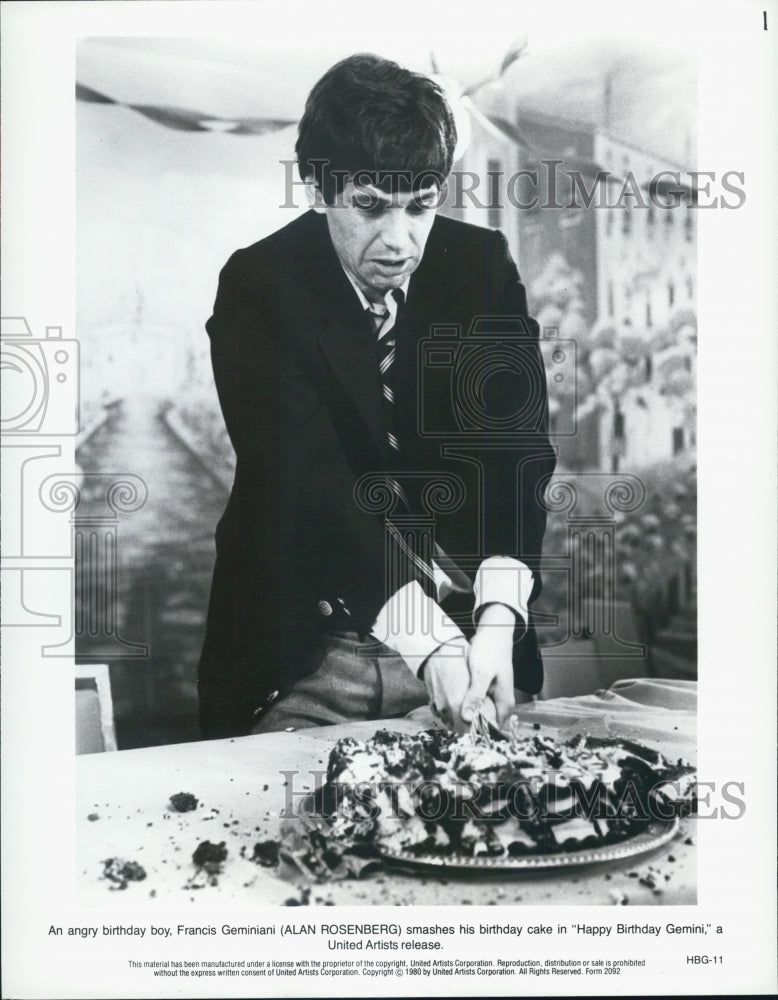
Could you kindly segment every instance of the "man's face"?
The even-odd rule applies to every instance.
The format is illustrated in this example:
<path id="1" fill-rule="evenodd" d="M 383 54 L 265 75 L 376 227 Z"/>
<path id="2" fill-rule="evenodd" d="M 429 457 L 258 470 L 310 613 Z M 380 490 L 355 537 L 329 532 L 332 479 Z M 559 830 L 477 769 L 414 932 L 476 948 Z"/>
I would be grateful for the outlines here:
<path id="1" fill-rule="evenodd" d="M 390 290 L 401 286 L 416 269 L 421 261 L 439 201 L 439 189 L 436 185 L 405 193 L 388 193 L 371 185 L 355 185 L 350 179 L 333 205 L 319 203 L 314 206 L 317 211 L 326 215 L 330 236 L 339 259 L 369 300 L 378 302 Z"/>

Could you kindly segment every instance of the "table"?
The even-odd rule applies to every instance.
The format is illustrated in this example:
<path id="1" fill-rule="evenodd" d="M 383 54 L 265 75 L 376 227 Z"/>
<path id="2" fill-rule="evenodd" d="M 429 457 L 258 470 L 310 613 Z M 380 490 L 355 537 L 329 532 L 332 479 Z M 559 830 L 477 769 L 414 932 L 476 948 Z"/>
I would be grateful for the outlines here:
<path id="1" fill-rule="evenodd" d="M 495 876 L 413 875 L 380 869 L 358 879 L 318 885 L 306 884 L 301 876 L 263 867 L 251 860 L 255 844 L 278 838 L 282 812 L 313 787 L 316 772 L 325 771 L 331 746 L 345 734 L 366 740 L 380 727 L 411 734 L 434 723 L 426 708 L 405 719 L 363 722 L 324 728 L 81 756 L 77 760 L 78 890 L 81 900 L 122 911 L 130 904 L 154 900 L 188 902 L 197 907 L 230 902 L 285 905 L 372 904 L 405 905 L 692 904 L 696 902 L 696 821 L 683 819 L 679 833 L 670 844 L 645 855 L 584 868 Z M 695 682 L 619 681 L 610 690 L 582 697 L 531 703 L 520 707 L 522 721 L 539 722 L 545 732 L 563 736 L 579 732 L 629 736 L 660 749 L 668 756 L 695 760 L 696 690 Z M 228 853 L 222 872 L 211 880 L 191 862 L 194 849 L 205 840 L 226 846 Z M 108 857 L 135 861 L 147 872 L 143 881 L 130 881 L 123 890 L 102 875 Z M 193 794 L 200 801 L 196 810 L 180 813 L 170 808 L 170 795 L 181 791 Z"/>

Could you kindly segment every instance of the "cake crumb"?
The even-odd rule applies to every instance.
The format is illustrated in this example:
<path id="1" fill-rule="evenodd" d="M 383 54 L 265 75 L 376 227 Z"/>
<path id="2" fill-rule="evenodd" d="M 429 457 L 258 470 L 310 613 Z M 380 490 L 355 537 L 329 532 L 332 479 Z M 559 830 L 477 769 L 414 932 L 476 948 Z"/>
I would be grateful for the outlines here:
<path id="1" fill-rule="evenodd" d="M 143 881 L 146 877 L 146 872 L 137 862 L 116 858 L 111 858 L 103 860 L 103 877 L 114 883 L 110 888 L 114 889 L 125 890 L 130 881 Z"/>
<path id="2" fill-rule="evenodd" d="M 251 860 L 263 867 L 276 867 L 279 863 L 279 842 L 275 840 L 267 840 L 267 841 L 255 843 Z"/>
<path id="3" fill-rule="evenodd" d="M 190 793 L 186 792 L 179 792 L 170 796 L 170 803 L 174 810 L 178 812 L 187 812 L 196 809 L 198 805 L 198 799 Z"/>

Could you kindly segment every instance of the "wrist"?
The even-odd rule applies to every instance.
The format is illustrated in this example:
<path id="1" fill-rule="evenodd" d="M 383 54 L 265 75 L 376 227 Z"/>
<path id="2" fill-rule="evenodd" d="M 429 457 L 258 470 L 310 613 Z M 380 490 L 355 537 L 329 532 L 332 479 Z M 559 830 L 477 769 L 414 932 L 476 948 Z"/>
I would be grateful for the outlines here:
<path id="1" fill-rule="evenodd" d="M 485 607 L 480 617 L 473 641 L 488 647 L 491 651 L 491 655 L 495 655 L 501 659 L 507 657 L 512 659 L 514 640 L 516 628 L 516 617 L 510 608 L 504 605 L 492 604 Z"/>

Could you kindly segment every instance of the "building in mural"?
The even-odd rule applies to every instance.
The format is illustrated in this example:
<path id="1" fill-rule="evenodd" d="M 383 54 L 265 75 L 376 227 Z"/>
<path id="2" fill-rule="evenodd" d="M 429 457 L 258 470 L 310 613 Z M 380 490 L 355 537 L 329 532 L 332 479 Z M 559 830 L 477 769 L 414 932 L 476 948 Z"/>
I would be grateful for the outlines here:
<path id="1" fill-rule="evenodd" d="M 682 165 L 623 141 L 601 126 L 518 110 L 513 116 L 482 109 L 466 99 L 471 119 L 471 140 L 458 166 L 446 204 L 449 215 L 502 230 L 517 261 L 542 333 L 548 370 L 552 428 L 558 435 L 561 462 L 568 467 L 612 470 L 641 467 L 693 451 L 695 445 L 696 323 L 696 253 L 695 212 Z M 576 379 L 568 377 L 572 351 L 575 355 Z"/>

